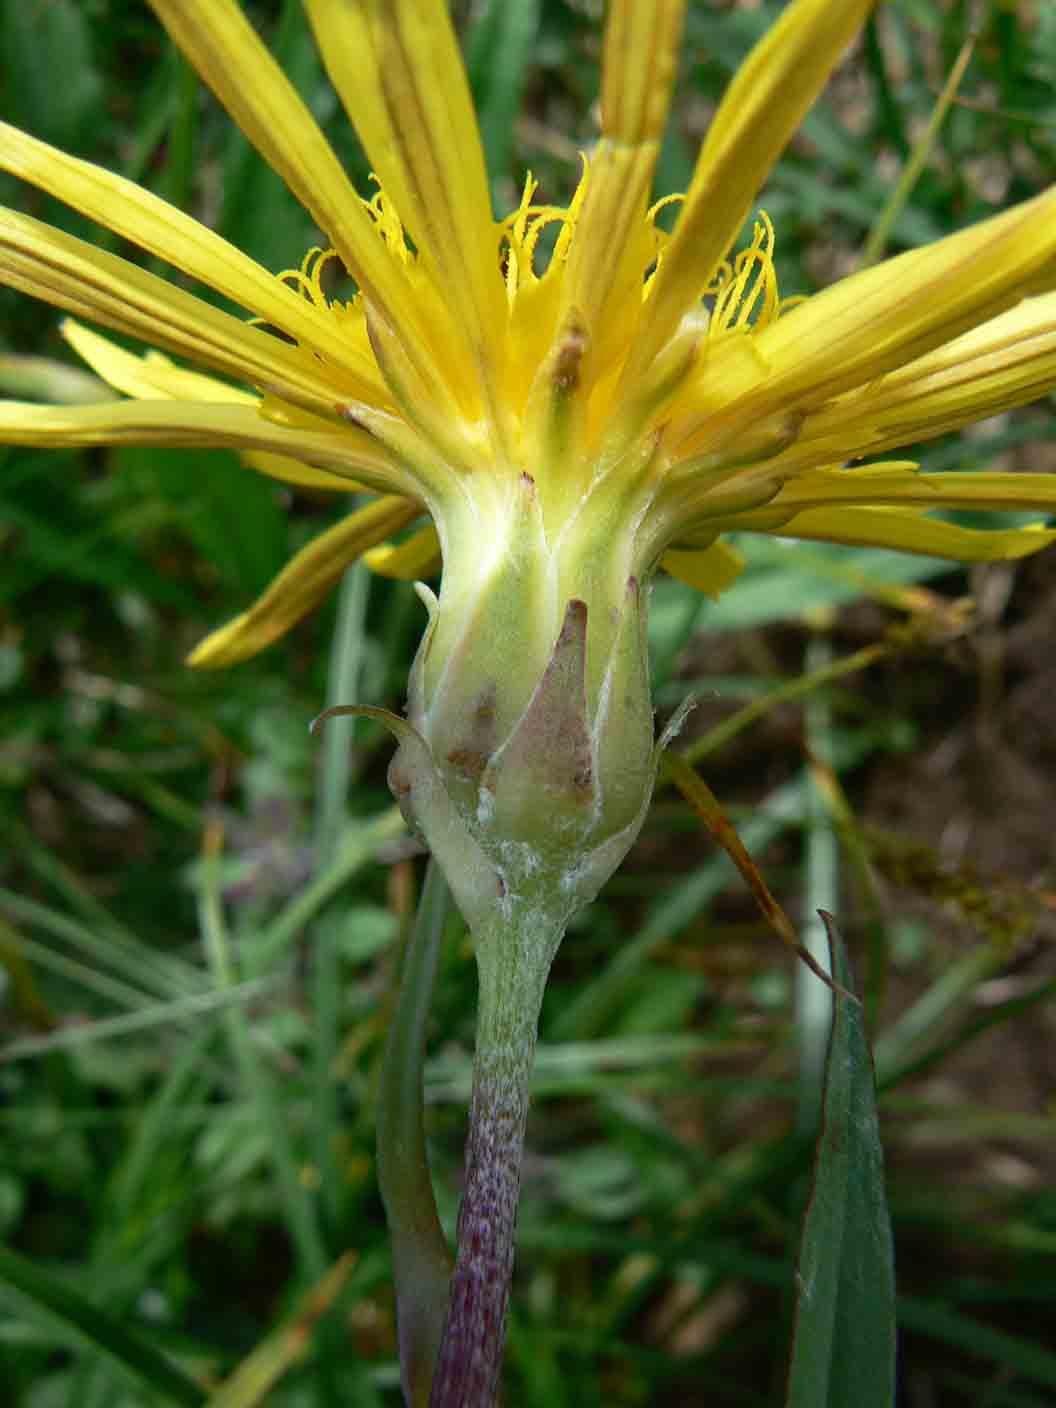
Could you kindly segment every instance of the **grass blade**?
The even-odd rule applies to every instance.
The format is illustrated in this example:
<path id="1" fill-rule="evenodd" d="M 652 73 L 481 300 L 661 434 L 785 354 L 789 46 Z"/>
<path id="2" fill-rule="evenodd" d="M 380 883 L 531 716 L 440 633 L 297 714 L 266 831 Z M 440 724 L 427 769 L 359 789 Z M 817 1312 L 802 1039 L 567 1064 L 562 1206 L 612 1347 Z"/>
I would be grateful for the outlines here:
<path id="1" fill-rule="evenodd" d="M 5 1283 L 53 1322 L 56 1318 L 73 1338 L 109 1358 L 134 1379 L 171 1403 L 197 1408 L 206 1402 L 206 1395 L 199 1385 L 143 1337 L 107 1314 L 54 1276 L 7 1248 L 0 1247 L 0 1283 Z"/>
<path id="2" fill-rule="evenodd" d="M 349 1251 L 344 1254 L 317 1284 L 304 1296 L 292 1317 L 258 1344 L 220 1389 L 209 1398 L 209 1408 L 253 1408 L 264 1401 L 283 1374 L 303 1357 L 309 1347 L 316 1322 L 329 1311 L 344 1285 L 355 1263 L 356 1253 Z"/>
<path id="3" fill-rule="evenodd" d="M 797 1279 L 798 1297 L 786 1408 L 892 1408 L 895 1392 L 895 1311 L 893 1257 L 875 1102 L 875 1084 L 861 1006 L 853 1000 L 837 998 L 828 1058 L 822 1129 L 817 1148 L 814 1185 L 804 1224 Z M 843 947 L 831 918 L 823 915 L 829 936 L 834 978 L 846 988 L 851 977 Z"/>

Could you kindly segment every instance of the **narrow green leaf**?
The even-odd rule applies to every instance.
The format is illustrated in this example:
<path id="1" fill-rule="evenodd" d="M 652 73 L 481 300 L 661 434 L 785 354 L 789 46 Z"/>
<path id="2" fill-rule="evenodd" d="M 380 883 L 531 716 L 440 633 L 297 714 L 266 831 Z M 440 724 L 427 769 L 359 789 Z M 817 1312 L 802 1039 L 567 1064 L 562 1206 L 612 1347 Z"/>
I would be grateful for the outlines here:
<path id="1" fill-rule="evenodd" d="M 102 84 L 91 53 L 89 24 L 83 8 L 72 0 L 51 0 L 46 4 L 26 4 L 24 0 L 6 0 L 2 10 L 2 31 L 0 35 L 0 56 L 6 68 L 4 116 L 42 137 L 63 146 L 75 146 L 83 129 L 98 109 Z"/>
<path id="2" fill-rule="evenodd" d="M 875 1084 L 861 1005 L 841 997 L 836 1003 L 828 1057 L 822 1128 L 817 1148 L 813 1190 L 804 1223 L 797 1279 L 798 1291 L 787 1408 L 892 1408 L 895 1392 L 895 1309 L 892 1247 L 875 1102 Z M 845 952 L 831 917 L 823 913 L 837 982 L 849 989 L 851 980 Z"/>
<path id="3" fill-rule="evenodd" d="M 142 1336 L 97 1307 L 59 1279 L 7 1248 L 0 1247 L 0 1283 L 12 1288 L 36 1309 L 45 1313 L 49 1321 L 58 1320 L 74 1339 L 107 1356 L 134 1379 L 170 1402 L 194 1408 L 206 1403 L 206 1395 L 200 1386 Z"/>
<path id="4" fill-rule="evenodd" d="M 316 923 L 312 938 L 313 1059 L 312 1063 L 314 1160 L 321 1179 L 320 1190 L 325 1213 L 337 1221 L 341 1182 L 336 1151 L 340 1142 L 340 1090 L 334 1075 L 340 1041 L 342 1014 L 340 927 L 333 923 Z M 335 631 L 329 654 L 327 705 L 335 706 L 362 699 L 360 686 L 365 650 L 365 620 L 370 578 L 365 563 L 357 562 L 346 571 L 340 587 Z M 335 857 L 345 825 L 352 770 L 354 718 L 334 718 L 321 737 L 315 827 L 317 867 L 321 869 Z"/>
<path id="5" fill-rule="evenodd" d="M 407 1403 L 415 1408 L 428 1402 L 431 1380 L 446 1315 L 451 1259 L 436 1207 L 424 1131 L 423 1076 L 428 1019 L 451 894 L 435 859 L 430 860 L 417 915 L 403 960 L 398 997 L 387 1040 L 378 1101 L 377 1124 L 378 1175 L 392 1239 L 399 1325 L 401 1378 Z"/>
<path id="6" fill-rule="evenodd" d="M 918 1298 L 904 1298 L 899 1301 L 899 1319 L 906 1329 L 938 1340 L 1052 1389 L 1056 1389 L 1056 1353 L 1025 1338 L 989 1326 L 948 1306 Z"/>

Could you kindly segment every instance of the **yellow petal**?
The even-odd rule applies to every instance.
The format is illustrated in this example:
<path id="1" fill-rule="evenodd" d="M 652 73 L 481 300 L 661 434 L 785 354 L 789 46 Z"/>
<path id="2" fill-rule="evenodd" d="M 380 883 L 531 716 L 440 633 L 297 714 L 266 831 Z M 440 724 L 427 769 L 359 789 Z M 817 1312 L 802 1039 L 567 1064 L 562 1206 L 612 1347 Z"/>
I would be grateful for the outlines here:
<path id="1" fill-rule="evenodd" d="M 685 203 L 646 302 L 633 366 L 643 368 L 672 334 L 684 313 L 695 303 L 733 241 L 770 169 L 824 86 L 830 74 L 873 5 L 874 0 L 793 0 L 731 81 L 704 141 Z"/>
<path id="2" fill-rule="evenodd" d="M 231 376 L 267 388 L 318 413 L 332 416 L 342 383 L 321 379 L 317 361 L 309 354 L 235 318 L 122 259 L 19 213 L 0 208 L 0 282 L 147 342 L 153 342 Z"/>
<path id="3" fill-rule="evenodd" d="M 201 668 L 223 667 L 245 660 L 276 641 L 322 601 L 349 565 L 368 548 L 399 530 L 420 513 L 420 505 L 401 497 L 387 496 L 351 514 L 311 542 L 294 557 L 250 609 L 204 639 L 188 657 L 188 665 Z"/>
<path id="4" fill-rule="evenodd" d="M 499 229 L 493 221 L 484 158 L 465 72 L 444 0 L 305 0 L 327 70 L 381 182 L 427 265 L 434 270 L 451 315 L 449 336 L 466 337 L 485 380 L 495 372 L 507 312 L 498 259 Z"/>
<path id="5" fill-rule="evenodd" d="M 714 599 L 718 598 L 737 578 L 745 566 L 745 558 L 727 543 L 718 540 L 706 548 L 694 550 L 670 549 L 661 558 L 661 566 L 671 575 Z"/>
<path id="6" fill-rule="evenodd" d="M 902 254 L 847 278 L 809 298 L 772 323 L 753 340 L 754 365 L 729 363 L 719 356 L 708 363 L 693 390 L 698 409 L 695 419 L 681 431 L 683 444 L 724 443 L 760 417 L 811 409 L 917 359 L 1007 309 L 1024 295 L 1056 284 L 1056 186 L 1042 195 L 923 248 Z"/>
<path id="7" fill-rule="evenodd" d="M 61 329 L 63 337 L 109 385 L 136 399 L 167 397 L 178 400 L 260 407 L 260 398 L 213 378 L 177 366 L 159 352 L 150 351 L 140 358 L 70 319 L 65 319 Z M 264 475 L 295 486 L 348 493 L 363 489 L 361 484 L 281 455 L 261 451 L 242 454 L 243 462 Z"/>
<path id="8" fill-rule="evenodd" d="M 912 473 L 877 466 L 865 473 L 852 469 L 797 476 L 783 486 L 773 501 L 774 509 L 808 509 L 857 504 L 878 507 L 898 507 L 913 503 L 921 508 L 960 511 L 1033 511 L 1056 512 L 1056 474 L 985 472 Z"/>
<path id="9" fill-rule="evenodd" d="M 795 516 L 779 530 L 781 536 L 849 545 L 877 547 L 968 562 L 981 562 L 1019 558 L 1038 551 L 1056 540 L 1056 530 L 1037 525 L 1019 529 L 977 530 L 925 517 L 914 511 L 890 509 L 834 508 L 808 510 Z"/>
<path id="10" fill-rule="evenodd" d="M 335 320 L 316 311 L 308 301 L 238 249 L 193 218 L 128 179 L 68 155 L 0 121 L 0 167 L 43 190 L 224 295 L 303 344 L 314 348 L 358 379 L 360 396 L 376 398 L 383 389 L 369 354 L 342 335 Z"/>
<path id="11" fill-rule="evenodd" d="M 592 156 L 584 205 L 575 227 L 563 283 L 562 327 L 573 313 L 579 313 L 588 340 L 583 377 L 585 389 L 594 384 L 627 347 L 640 314 L 642 279 L 653 250 L 653 239 L 645 218 L 658 149 L 656 141 L 625 147 L 603 137 Z"/>
<path id="12" fill-rule="evenodd" d="M 241 458 L 244 464 L 265 476 L 296 487 L 334 492 L 357 492 L 365 487 L 361 483 L 318 469 L 289 457 L 262 451 L 250 451 L 242 454 Z"/>
<path id="13" fill-rule="evenodd" d="M 403 580 L 418 580 L 436 575 L 441 563 L 442 557 L 439 539 L 434 525 L 430 523 L 398 545 L 385 544 L 375 548 L 364 554 L 364 560 L 371 571 L 383 576 Z"/>
<path id="14" fill-rule="evenodd" d="M 235 0 L 149 0 L 172 37 L 245 134 L 321 228 L 361 287 L 396 326 L 414 323 L 414 310 L 400 265 L 389 256 L 357 194 L 309 110 L 260 39 Z"/>
<path id="15" fill-rule="evenodd" d="M 603 135 L 622 145 L 637 145 L 662 138 L 677 67 L 686 0 L 652 0 L 644 5 L 640 0 L 612 0 L 607 16 L 602 66 L 601 118 Z"/>
<path id="16" fill-rule="evenodd" d="M 119 401 L 87 406 L 49 406 L 0 400 L 0 442 L 50 448 L 80 448 L 89 446 L 125 444 L 183 448 L 229 448 L 239 452 L 265 451 L 293 458 L 380 493 L 420 494 L 419 481 L 372 436 L 353 427 L 330 432 L 282 425 L 263 417 L 253 407 L 169 401 Z"/>
<path id="17" fill-rule="evenodd" d="M 1056 190 L 1055 186 L 1038 197 L 920 249 L 897 256 L 843 280 L 798 305 L 763 331 L 757 343 L 759 355 L 773 366 L 776 386 L 785 397 L 824 392 L 826 398 L 903 365 L 1003 311 L 1026 293 L 1041 291 L 1056 282 Z"/>
<path id="18" fill-rule="evenodd" d="M 602 74 L 602 139 L 591 158 L 585 200 L 572 235 L 564 281 L 562 314 L 558 324 L 564 326 L 574 308 L 590 337 L 588 378 L 593 381 L 627 345 L 640 310 L 642 278 L 653 252 L 653 241 L 645 217 L 677 65 L 685 0 L 659 0 L 645 5 L 638 0 L 618 0 L 610 8 L 605 34 Z"/>
<path id="19" fill-rule="evenodd" d="M 203 374 L 179 367 L 159 352 L 151 351 L 142 356 L 130 352 L 71 319 L 65 319 L 60 329 L 62 336 L 86 363 L 109 385 L 130 397 L 153 400 L 166 397 L 174 399 L 259 406 L 261 397 Z"/>
<path id="20" fill-rule="evenodd" d="M 1056 297 L 1056 293 L 1025 299 L 1013 308 L 887 376 L 874 381 L 808 416 L 801 427 L 800 442 L 814 454 L 817 443 L 840 444 L 844 455 L 870 453 L 938 435 L 1047 395 L 1056 383 Z"/>

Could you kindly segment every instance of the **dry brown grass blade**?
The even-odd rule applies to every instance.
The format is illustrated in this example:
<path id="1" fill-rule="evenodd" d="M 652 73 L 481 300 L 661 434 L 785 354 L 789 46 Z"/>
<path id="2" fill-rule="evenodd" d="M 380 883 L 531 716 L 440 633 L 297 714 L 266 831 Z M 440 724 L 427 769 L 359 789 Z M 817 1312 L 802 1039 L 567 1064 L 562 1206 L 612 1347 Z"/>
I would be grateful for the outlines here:
<path id="1" fill-rule="evenodd" d="M 714 839 L 725 851 L 748 886 L 764 919 L 785 945 L 791 949 L 821 981 L 834 992 L 857 1001 L 855 997 L 836 984 L 798 939 L 792 922 L 770 891 L 758 868 L 714 794 L 688 762 L 677 753 L 669 752 L 663 758 L 663 768 Z"/>
<path id="2" fill-rule="evenodd" d="M 305 1294 L 291 1319 L 269 1335 L 246 1357 L 230 1377 L 208 1400 L 208 1408 L 251 1408 L 263 1402 L 278 1380 L 308 1350 L 317 1321 L 329 1310 L 346 1281 L 357 1259 L 355 1251 L 348 1251 L 342 1255 L 321 1280 Z"/>

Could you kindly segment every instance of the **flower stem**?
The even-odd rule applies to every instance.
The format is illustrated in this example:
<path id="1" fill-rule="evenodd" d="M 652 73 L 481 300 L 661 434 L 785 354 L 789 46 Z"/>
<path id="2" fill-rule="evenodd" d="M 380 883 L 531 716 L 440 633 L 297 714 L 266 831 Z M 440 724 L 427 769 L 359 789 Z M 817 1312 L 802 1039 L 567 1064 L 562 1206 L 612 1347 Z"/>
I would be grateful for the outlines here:
<path id="1" fill-rule="evenodd" d="M 527 925 L 514 920 L 486 936 L 475 935 L 481 988 L 463 1195 L 458 1224 L 458 1248 L 445 1325 L 432 1385 L 430 1408 L 491 1408 L 498 1387 L 505 1335 L 505 1319 L 514 1259 L 514 1238 L 529 1090 L 539 1012 L 548 971 L 562 930 L 541 922 L 538 913 L 526 915 Z"/>

